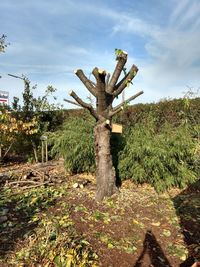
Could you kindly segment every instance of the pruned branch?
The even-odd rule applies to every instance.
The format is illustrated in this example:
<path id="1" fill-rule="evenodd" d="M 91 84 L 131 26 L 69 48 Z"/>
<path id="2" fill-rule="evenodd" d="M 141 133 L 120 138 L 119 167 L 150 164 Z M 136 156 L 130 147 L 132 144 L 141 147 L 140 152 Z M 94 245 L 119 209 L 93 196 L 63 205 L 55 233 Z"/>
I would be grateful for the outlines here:
<path id="1" fill-rule="evenodd" d="M 70 91 L 69 93 L 70 97 L 71 95 L 77 103 L 84 108 L 88 109 L 92 116 L 95 117 L 96 120 L 100 119 L 99 118 L 98 114 L 97 113 L 92 106 L 92 105 L 89 104 L 85 102 L 80 98 L 79 98 L 75 92 L 74 91 Z"/>
<path id="2" fill-rule="evenodd" d="M 109 117 L 113 117 L 114 115 L 118 113 L 124 109 L 122 105 L 121 107 L 120 107 L 116 109 L 116 108 L 109 112 Z"/>
<path id="3" fill-rule="evenodd" d="M 101 127 L 104 127 L 112 129 L 111 128 L 111 122 L 108 118 L 107 120 L 105 120 L 101 123 Z"/>
<path id="4" fill-rule="evenodd" d="M 81 105 L 73 101 L 67 99 L 63 99 L 64 101 L 77 106 L 82 107 Z"/>
<path id="5" fill-rule="evenodd" d="M 106 72 L 105 70 L 97 68 L 98 67 L 95 67 L 92 72 L 92 73 L 94 76 L 97 82 L 97 83 L 104 82 L 105 82 Z"/>
<path id="6" fill-rule="evenodd" d="M 141 91 L 136 94 L 132 96 L 120 104 L 115 107 L 112 112 L 116 112 L 115 111 L 117 112 L 115 114 L 119 112 L 120 110 L 119 109 L 123 107 L 123 106 L 127 104 L 139 96 L 145 92 Z"/>
<path id="7" fill-rule="evenodd" d="M 132 66 L 130 70 L 126 76 L 125 79 L 121 79 L 124 81 L 118 83 L 115 88 L 114 92 L 113 93 L 113 98 L 117 96 L 123 91 L 136 75 L 138 71 L 138 70 L 137 66 L 133 65 Z"/>
<path id="8" fill-rule="evenodd" d="M 85 75 L 81 69 L 77 69 L 79 70 L 75 70 L 74 72 L 82 82 L 92 95 L 96 96 L 96 89 L 93 82 L 88 79 Z"/>
<path id="9" fill-rule="evenodd" d="M 127 61 L 127 58 L 128 54 L 124 51 L 123 51 L 118 55 L 117 59 L 118 61 L 117 63 L 114 71 L 111 78 L 110 82 L 108 86 L 107 92 L 110 93 L 112 93 L 121 73 Z"/>
<path id="10" fill-rule="evenodd" d="M 105 79 L 106 75 L 106 71 L 102 69 L 95 67 L 92 72 L 92 73 L 94 76 L 95 77 L 97 86 L 96 85 L 97 91 L 97 100 L 96 104 L 98 115 L 102 115 L 105 116 L 105 114 L 107 107 L 107 99 L 106 86 Z"/>

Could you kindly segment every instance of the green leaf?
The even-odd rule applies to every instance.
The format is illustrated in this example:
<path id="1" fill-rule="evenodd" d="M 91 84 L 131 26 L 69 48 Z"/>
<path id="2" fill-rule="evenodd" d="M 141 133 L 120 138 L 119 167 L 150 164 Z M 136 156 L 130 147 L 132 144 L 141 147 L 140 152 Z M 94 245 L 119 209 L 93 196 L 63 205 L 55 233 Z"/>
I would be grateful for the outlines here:
<path id="1" fill-rule="evenodd" d="M 57 255 L 54 259 L 53 261 L 56 265 L 58 267 L 63 267 L 61 260 L 59 255 Z"/>

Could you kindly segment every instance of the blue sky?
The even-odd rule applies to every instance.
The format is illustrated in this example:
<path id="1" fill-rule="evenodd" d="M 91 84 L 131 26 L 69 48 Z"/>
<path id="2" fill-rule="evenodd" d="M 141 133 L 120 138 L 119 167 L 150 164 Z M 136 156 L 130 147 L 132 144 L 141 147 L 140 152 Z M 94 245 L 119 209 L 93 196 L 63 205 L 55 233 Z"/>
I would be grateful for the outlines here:
<path id="1" fill-rule="evenodd" d="M 8 90 L 11 98 L 15 96 L 21 97 L 23 86 L 22 81 L 8 76 L 6 74 L 25 75 L 31 80 L 33 85 L 37 84 L 36 94 L 40 95 L 48 85 L 53 85 L 58 89 L 57 94 L 59 101 L 63 103 L 66 108 L 73 108 L 70 104 L 63 102 L 63 98 L 68 98 L 68 92 L 72 89 L 85 100 L 89 94 L 74 73 L 74 69 L 81 68 L 88 77 L 94 67 L 103 68 L 110 72 L 115 68 L 115 60 L 114 49 L 119 48 L 129 53 L 127 68 L 134 64 L 138 66 L 139 70 L 132 86 L 125 90 L 126 98 L 141 90 L 145 93 L 132 103 L 143 102 L 156 102 L 164 98 L 179 98 L 191 87 L 197 90 L 200 86 L 200 0 L 125 0 L 121 1 L 117 0 L 38 0 L 5 0 L 0 2 L 0 34 L 6 34 L 10 45 L 4 54 L 0 54 L 0 90 Z"/>

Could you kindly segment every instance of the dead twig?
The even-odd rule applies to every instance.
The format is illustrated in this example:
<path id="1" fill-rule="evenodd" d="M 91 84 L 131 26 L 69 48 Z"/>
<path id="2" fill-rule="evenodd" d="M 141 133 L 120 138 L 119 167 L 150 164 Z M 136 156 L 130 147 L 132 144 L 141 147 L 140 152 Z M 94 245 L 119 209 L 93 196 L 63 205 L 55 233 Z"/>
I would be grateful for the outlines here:
<path id="1" fill-rule="evenodd" d="M 35 185 L 29 186 L 25 186 L 20 189 L 24 190 L 34 188 L 45 185 L 50 184 L 48 185 L 53 184 L 49 182 L 45 182 L 43 183 L 39 183 Z"/>
<path id="2" fill-rule="evenodd" d="M 19 181 L 15 181 L 8 183 L 6 183 L 6 186 L 8 186 L 12 185 L 25 183 L 34 184 L 42 184 L 35 181 L 23 180 L 17 180 Z"/>

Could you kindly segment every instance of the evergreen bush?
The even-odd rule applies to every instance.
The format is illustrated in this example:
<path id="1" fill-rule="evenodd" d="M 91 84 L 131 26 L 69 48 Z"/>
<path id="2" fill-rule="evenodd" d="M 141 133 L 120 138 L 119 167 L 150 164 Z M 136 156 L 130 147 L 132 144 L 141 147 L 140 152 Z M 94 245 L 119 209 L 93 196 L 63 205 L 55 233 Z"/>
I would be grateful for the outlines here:
<path id="1" fill-rule="evenodd" d="M 197 177 L 194 169 L 195 159 L 195 141 L 192 137 L 189 127 L 186 125 L 182 125 L 176 128 L 167 123 L 158 132 L 154 121 L 151 120 L 148 124 L 139 123 L 134 127 L 129 128 L 126 132 L 125 135 L 126 144 L 123 150 L 120 154 L 119 163 L 119 174 L 122 179 L 130 178 L 135 182 L 139 184 L 144 183 L 149 183 L 154 186 L 157 192 L 162 192 L 172 187 L 179 187 L 181 188 L 195 181 Z"/>
<path id="2" fill-rule="evenodd" d="M 121 135 L 113 134 L 111 142 L 113 161 L 116 171 L 118 184 L 120 184 L 119 179 L 131 179 L 137 184 L 147 183 L 151 184 L 159 193 L 174 187 L 178 187 L 182 188 L 196 180 L 200 172 L 200 131 L 198 119 L 195 114 L 199 112 L 197 108 L 194 112 L 193 107 L 199 102 L 199 97 L 194 101 L 178 100 L 162 102 L 157 106 L 153 104 L 145 105 L 140 105 L 145 110 L 134 116 L 132 110 L 129 119 L 122 122 L 126 131 Z M 95 168 L 94 142 L 93 129 L 95 122 L 91 120 L 87 113 L 82 110 L 76 110 L 73 112 L 69 112 L 62 129 L 54 133 L 50 133 L 50 141 L 52 145 L 51 154 L 64 157 L 66 169 L 71 173 L 88 172 L 94 172 Z M 160 119 L 170 106 L 170 109 L 164 118 Z M 132 107 L 128 107 L 125 112 L 127 113 Z"/>
<path id="3" fill-rule="evenodd" d="M 93 128 L 94 122 L 91 118 L 90 120 L 86 114 L 85 116 L 81 118 L 79 117 L 70 119 L 65 122 L 62 129 L 56 132 L 49 135 L 49 141 L 52 146 L 51 151 L 51 155 L 59 157 L 60 156 L 64 158 L 65 169 L 71 173 L 90 172 L 94 172 L 95 168 L 94 143 Z"/>

